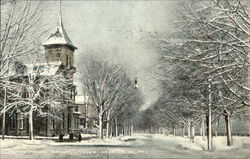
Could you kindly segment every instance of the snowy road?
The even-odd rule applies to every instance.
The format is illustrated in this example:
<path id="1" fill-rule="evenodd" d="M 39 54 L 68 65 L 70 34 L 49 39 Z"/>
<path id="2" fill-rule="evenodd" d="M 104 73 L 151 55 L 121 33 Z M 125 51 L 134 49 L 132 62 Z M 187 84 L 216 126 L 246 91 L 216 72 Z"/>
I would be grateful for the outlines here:
<path id="1" fill-rule="evenodd" d="M 225 137 L 218 137 L 214 138 L 214 145 L 215 150 L 211 152 L 204 151 L 207 142 L 202 141 L 200 137 L 196 137 L 195 144 L 189 142 L 188 138 L 159 135 L 148 135 L 136 135 L 133 137 L 123 137 L 115 139 L 101 141 L 95 138 L 89 140 L 85 140 L 81 142 L 65 142 L 61 143 L 50 140 L 39 140 L 31 141 L 27 140 L 7 139 L 3 141 L 0 141 L 0 159 L 25 158 L 41 158 L 39 159 L 48 158 L 226 158 L 224 159 L 233 158 L 250 158 L 250 137 L 234 137 L 235 145 L 229 148 L 225 146 Z"/>

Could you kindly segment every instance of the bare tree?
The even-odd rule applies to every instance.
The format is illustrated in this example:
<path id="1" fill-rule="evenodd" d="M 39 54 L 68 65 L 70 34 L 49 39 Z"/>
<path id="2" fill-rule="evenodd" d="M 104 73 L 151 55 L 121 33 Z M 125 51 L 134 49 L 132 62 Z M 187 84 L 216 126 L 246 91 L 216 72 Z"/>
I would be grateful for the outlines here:
<path id="1" fill-rule="evenodd" d="M 46 63 L 37 63 L 28 65 L 27 72 L 24 76 L 19 76 L 17 82 L 22 82 L 16 84 L 17 87 L 15 92 L 11 96 L 12 103 L 5 110 L 6 112 L 12 110 L 12 111 L 16 110 L 20 110 L 24 116 L 29 116 L 29 133 L 31 141 L 34 137 L 33 132 L 33 120 L 34 112 L 39 116 L 51 116 L 55 118 L 60 118 L 56 115 L 58 111 L 63 109 L 65 105 L 65 102 L 72 102 L 70 98 L 70 93 L 69 89 L 71 82 L 69 79 L 65 78 L 63 74 L 55 74 L 54 75 L 55 71 L 51 71 L 51 66 Z"/>
<path id="2" fill-rule="evenodd" d="M 0 51 L 0 83 L 1 87 L 5 88 L 4 94 L 9 94 L 5 92 L 10 88 L 9 81 L 9 77 L 13 76 L 13 67 L 16 67 L 14 62 L 16 58 L 22 55 L 38 51 L 40 42 L 39 40 L 41 35 L 41 25 L 38 27 L 40 20 L 42 16 L 41 3 L 39 2 L 32 3 L 30 0 L 22 1 L 13 0 L 11 1 L 1 1 L 1 20 Z M 5 124 L 5 112 L 6 111 L 2 111 L 3 118 L 2 133 L 2 137 L 4 140 Z M 6 104 L 7 104 L 6 99 L 8 98 L 4 98 L 3 102 L 0 103 L 3 110 L 5 110 Z"/>
<path id="3" fill-rule="evenodd" d="M 112 115 L 116 107 L 122 103 L 125 103 L 131 96 L 131 90 L 134 90 L 134 86 L 127 74 L 125 69 L 121 66 L 114 63 L 107 59 L 92 55 L 85 57 L 84 63 L 85 65 L 82 72 L 82 78 L 83 89 L 93 100 L 98 112 L 99 124 L 98 123 L 99 133 L 99 137 L 103 137 L 103 124 L 104 118 L 106 121 L 107 136 L 109 136 L 109 126 Z"/>
<path id="4" fill-rule="evenodd" d="M 133 87 L 134 85 L 133 80 L 132 82 L 129 78 L 127 81 L 129 81 L 128 85 L 129 89 L 125 89 L 124 88 L 125 92 L 123 92 L 125 98 L 123 98 L 122 102 L 118 103 L 117 104 L 115 108 L 113 108 L 112 112 L 112 116 L 113 122 L 115 125 L 115 136 L 118 136 L 118 125 L 124 130 L 127 125 L 129 134 L 130 135 L 132 136 L 133 134 L 134 124 L 138 121 L 135 121 L 138 114 L 140 110 L 140 108 L 143 103 L 143 98 L 141 93 L 139 89 L 136 88 L 138 87 Z"/>

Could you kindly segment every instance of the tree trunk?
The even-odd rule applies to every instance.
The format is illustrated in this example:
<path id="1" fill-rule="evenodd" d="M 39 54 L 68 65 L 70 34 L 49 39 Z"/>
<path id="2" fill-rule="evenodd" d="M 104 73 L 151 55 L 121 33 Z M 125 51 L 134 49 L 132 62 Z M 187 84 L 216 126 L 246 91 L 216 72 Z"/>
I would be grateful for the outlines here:
<path id="1" fill-rule="evenodd" d="M 195 129 L 193 123 L 191 126 L 191 133 L 192 137 L 195 136 Z"/>
<path id="2" fill-rule="evenodd" d="M 115 137 L 119 136 L 118 135 L 118 129 L 117 122 L 117 118 L 115 118 Z"/>
<path id="3" fill-rule="evenodd" d="M 212 128 L 211 124 L 212 126 L 211 122 L 211 109 L 208 114 L 210 114 L 210 115 L 207 116 L 207 136 L 208 144 L 207 142 L 208 146 L 208 150 L 211 150 L 212 148 L 212 130 L 211 126 Z"/>
<path id="4" fill-rule="evenodd" d="M 191 124 L 191 139 L 192 143 L 194 143 L 195 133 L 195 129 L 193 124 Z"/>
<path id="5" fill-rule="evenodd" d="M 127 127 L 127 135 L 130 136 L 130 124 L 128 124 Z"/>
<path id="6" fill-rule="evenodd" d="M 187 132 L 188 130 L 188 138 L 192 137 L 191 136 L 191 131 L 190 133 L 191 128 L 191 124 L 188 120 Z"/>
<path id="7" fill-rule="evenodd" d="M 29 134 L 30 140 L 33 140 L 34 139 L 33 128 L 33 111 L 30 111 L 29 116 Z"/>
<path id="8" fill-rule="evenodd" d="M 109 138 L 112 138 L 113 134 L 113 125 L 112 127 L 113 123 L 112 125 L 111 123 L 110 128 Z"/>
<path id="9" fill-rule="evenodd" d="M 129 124 L 128 127 L 128 135 L 131 136 L 131 124 Z"/>
<path id="10" fill-rule="evenodd" d="M 4 97 L 3 112 L 2 127 L 2 140 L 4 140 L 5 130 L 5 116 L 6 112 L 5 111 L 6 107 L 7 93 L 7 89 L 5 85 L 4 92 Z"/>
<path id="11" fill-rule="evenodd" d="M 86 102 L 85 107 L 85 119 L 86 117 L 85 126 L 87 132 L 88 124 L 88 104 Z"/>
<path id="12" fill-rule="evenodd" d="M 183 126 L 182 129 L 182 136 L 185 137 L 185 126 Z"/>
<path id="13" fill-rule="evenodd" d="M 232 144 L 232 137 L 231 122 L 230 117 L 228 113 L 226 113 L 225 118 L 226 127 L 227 137 L 227 146 L 232 146 L 233 142 Z"/>
<path id="14" fill-rule="evenodd" d="M 106 138 L 110 137 L 109 136 L 109 121 L 107 121 L 106 126 Z"/>
<path id="15" fill-rule="evenodd" d="M 128 135 L 131 136 L 131 124 L 129 124 L 128 127 Z"/>
<path id="16" fill-rule="evenodd" d="M 126 135 L 127 131 L 127 130 L 125 122 L 123 126 L 123 132 L 124 130 L 123 135 L 126 136 L 127 134 Z"/>
<path id="17" fill-rule="evenodd" d="M 106 138 L 109 138 L 109 123 L 110 125 L 109 121 L 110 123 L 109 119 L 109 115 L 107 115 L 107 119 L 106 128 Z"/>
<path id="18" fill-rule="evenodd" d="M 131 127 L 131 136 L 133 136 L 134 132 L 134 127 L 132 122 Z"/>
<path id="19" fill-rule="evenodd" d="M 204 142 L 205 140 L 205 120 L 203 115 L 202 120 L 202 138 Z"/>
<path id="20" fill-rule="evenodd" d="M 101 138 L 104 136 L 102 135 L 102 113 L 100 111 L 98 115 L 98 118 L 99 118 L 99 130 L 98 131 L 100 131 L 98 132 L 98 137 Z M 101 109 L 101 108 L 100 108 Z M 101 111 L 102 111 L 102 110 Z"/>
<path id="21" fill-rule="evenodd" d="M 198 128 L 200 128 L 200 132 L 199 133 L 202 138 L 203 133 L 202 130 L 202 123 L 200 123 L 200 127 Z"/>
<path id="22" fill-rule="evenodd" d="M 122 135 L 124 135 L 124 128 L 122 124 L 121 126 L 121 130 L 120 130 Z"/>

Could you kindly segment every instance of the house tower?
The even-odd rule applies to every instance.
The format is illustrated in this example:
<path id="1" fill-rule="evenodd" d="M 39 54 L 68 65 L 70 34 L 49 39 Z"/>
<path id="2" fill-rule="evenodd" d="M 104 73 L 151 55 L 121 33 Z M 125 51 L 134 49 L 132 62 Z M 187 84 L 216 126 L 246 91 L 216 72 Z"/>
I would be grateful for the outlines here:
<path id="1" fill-rule="evenodd" d="M 64 72 L 65 74 L 70 71 L 73 79 L 73 73 L 75 73 L 74 62 L 74 51 L 78 48 L 74 46 L 67 34 L 63 25 L 62 17 L 61 4 L 60 2 L 60 10 L 57 27 L 55 33 L 50 35 L 46 41 L 42 44 L 44 46 L 45 50 L 45 57 L 48 64 L 50 63 L 57 62 L 61 62 L 62 66 L 63 66 L 60 71 Z"/>

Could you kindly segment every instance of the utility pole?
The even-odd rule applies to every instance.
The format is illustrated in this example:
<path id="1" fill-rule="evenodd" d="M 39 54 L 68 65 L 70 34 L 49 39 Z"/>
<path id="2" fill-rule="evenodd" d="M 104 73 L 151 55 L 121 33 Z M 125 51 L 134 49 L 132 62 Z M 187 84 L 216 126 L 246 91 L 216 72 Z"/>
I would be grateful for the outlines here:
<path id="1" fill-rule="evenodd" d="M 4 100 L 3 109 L 3 113 L 2 128 L 2 140 L 4 140 L 5 128 L 5 117 L 6 111 L 5 113 L 6 107 L 7 93 L 7 88 L 5 84 L 4 91 Z"/>
<path id="2" fill-rule="evenodd" d="M 86 133 L 88 133 L 88 129 L 87 131 L 88 125 L 88 100 L 89 100 L 87 95 L 85 94 L 84 94 L 85 108 L 85 125 Z"/>
<path id="3" fill-rule="evenodd" d="M 208 80 L 209 84 L 208 85 L 208 94 L 209 92 L 208 99 L 209 103 L 208 104 L 208 126 L 207 124 L 208 128 L 208 132 L 207 136 L 208 140 L 208 150 L 211 150 L 212 148 L 212 111 L 211 113 L 212 109 L 211 111 L 212 107 L 212 80 L 210 77 Z"/>
<path id="4" fill-rule="evenodd" d="M 86 103 L 85 106 L 85 119 L 86 117 L 85 126 L 86 130 L 87 129 L 88 125 L 87 121 L 88 123 L 88 103 Z"/>

